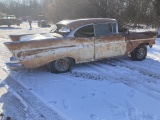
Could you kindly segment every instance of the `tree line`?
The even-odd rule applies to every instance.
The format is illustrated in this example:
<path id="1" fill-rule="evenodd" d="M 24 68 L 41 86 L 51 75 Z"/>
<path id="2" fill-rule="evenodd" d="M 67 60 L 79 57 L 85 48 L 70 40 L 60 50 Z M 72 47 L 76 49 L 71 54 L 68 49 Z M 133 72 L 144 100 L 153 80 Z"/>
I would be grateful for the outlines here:
<path id="1" fill-rule="evenodd" d="M 12 14 L 18 16 L 16 17 L 27 16 L 32 16 L 33 19 L 36 19 L 38 15 L 44 15 L 47 17 L 49 21 L 56 22 L 60 20 L 67 19 L 88 18 L 98 17 L 113 18 L 117 19 L 122 25 L 130 23 L 135 24 L 143 24 L 159 26 L 160 8 L 160 0 L 6 0 L 0 0 L 0 14 Z"/>

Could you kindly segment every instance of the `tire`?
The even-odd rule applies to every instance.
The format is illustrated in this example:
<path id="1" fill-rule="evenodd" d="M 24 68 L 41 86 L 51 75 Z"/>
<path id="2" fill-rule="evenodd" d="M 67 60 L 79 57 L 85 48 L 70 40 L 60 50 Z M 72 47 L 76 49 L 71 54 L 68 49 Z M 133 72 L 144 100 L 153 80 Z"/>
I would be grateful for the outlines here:
<path id="1" fill-rule="evenodd" d="M 65 57 L 67 58 L 62 58 L 54 61 L 50 63 L 49 64 L 49 68 L 51 72 L 56 73 L 63 73 L 68 72 L 71 68 L 73 64 L 73 59 L 69 58 Z"/>
<path id="2" fill-rule="evenodd" d="M 136 48 L 135 49 L 131 54 L 132 61 L 133 60 L 137 61 L 141 61 L 145 59 L 146 59 L 147 53 L 147 49 L 145 45 L 141 45 Z"/>

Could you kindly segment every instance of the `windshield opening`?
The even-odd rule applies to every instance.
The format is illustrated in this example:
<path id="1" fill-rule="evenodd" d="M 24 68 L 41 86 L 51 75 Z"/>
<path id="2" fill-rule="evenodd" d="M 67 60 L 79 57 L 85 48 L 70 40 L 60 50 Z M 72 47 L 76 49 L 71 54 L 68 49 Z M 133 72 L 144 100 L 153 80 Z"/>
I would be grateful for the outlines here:
<path id="1" fill-rule="evenodd" d="M 67 36 L 71 31 L 71 29 L 67 26 L 61 24 L 57 24 L 56 27 L 58 27 L 54 30 L 52 30 L 52 33 L 57 33 L 63 36 Z"/>

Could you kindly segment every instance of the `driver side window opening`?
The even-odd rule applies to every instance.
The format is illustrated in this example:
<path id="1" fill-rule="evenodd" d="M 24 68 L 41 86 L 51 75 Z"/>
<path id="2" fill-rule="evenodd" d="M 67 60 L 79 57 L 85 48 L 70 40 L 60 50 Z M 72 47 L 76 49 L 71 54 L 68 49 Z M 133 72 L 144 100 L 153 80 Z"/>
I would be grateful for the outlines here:
<path id="1" fill-rule="evenodd" d="M 89 25 L 85 26 L 77 30 L 74 35 L 76 37 L 94 37 L 94 29 L 93 25 Z"/>

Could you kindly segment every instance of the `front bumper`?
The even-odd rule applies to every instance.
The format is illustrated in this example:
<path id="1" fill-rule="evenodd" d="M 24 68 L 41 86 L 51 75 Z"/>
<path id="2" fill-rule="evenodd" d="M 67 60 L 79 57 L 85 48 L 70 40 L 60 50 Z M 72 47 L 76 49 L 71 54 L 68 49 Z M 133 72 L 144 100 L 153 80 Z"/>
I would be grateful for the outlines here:
<path id="1" fill-rule="evenodd" d="M 11 61 L 6 63 L 7 67 L 8 67 L 12 70 L 14 70 L 14 71 L 23 69 L 24 67 L 20 62 L 19 60 L 14 57 L 11 57 L 10 60 Z"/>

